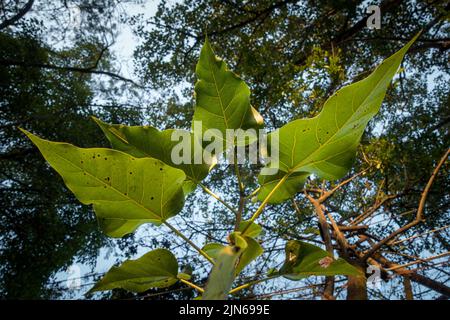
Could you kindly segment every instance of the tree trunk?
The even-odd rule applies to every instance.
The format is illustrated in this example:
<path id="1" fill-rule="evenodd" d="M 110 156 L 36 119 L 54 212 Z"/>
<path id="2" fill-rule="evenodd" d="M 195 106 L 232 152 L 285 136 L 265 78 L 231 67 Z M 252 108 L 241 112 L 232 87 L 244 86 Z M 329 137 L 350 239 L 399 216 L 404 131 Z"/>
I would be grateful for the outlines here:
<path id="1" fill-rule="evenodd" d="M 347 289 L 347 300 L 368 300 L 367 293 L 367 279 L 363 276 L 348 276 Z M 349 261 L 352 265 L 361 270 L 362 274 L 365 274 L 365 268 L 360 263 L 353 261 Z"/>
<path id="2" fill-rule="evenodd" d="M 413 295 L 412 287 L 410 279 L 408 277 L 404 277 L 403 280 L 404 289 L 405 293 L 405 299 L 408 300 L 414 300 Z"/>

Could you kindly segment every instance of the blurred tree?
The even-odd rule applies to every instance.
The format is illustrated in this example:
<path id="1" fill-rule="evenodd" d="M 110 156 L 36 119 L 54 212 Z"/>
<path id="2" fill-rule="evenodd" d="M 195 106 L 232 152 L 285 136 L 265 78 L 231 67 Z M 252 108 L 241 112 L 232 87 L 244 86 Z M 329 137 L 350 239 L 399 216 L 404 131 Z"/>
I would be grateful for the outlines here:
<path id="1" fill-rule="evenodd" d="M 58 140 L 68 140 L 80 145 L 89 146 L 102 144 L 97 127 L 89 120 L 89 116 L 96 114 L 114 121 L 139 121 L 140 113 L 132 109 L 124 108 L 113 99 L 103 98 L 104 104 L 96 104 L 96 97 L 103 91 L 105 97 L 119 95 L 124 88 L 119 84 L 132 82 L 115 73 L 110 61 L 106 36 L 115 33 L 112 24 L 103 23 L 103 19 L 112 19 L 117 3 L 113 1 L 92 2 L 88 1 L 1 1 L 0 46 L 0 135 L 1 139 L 0 158 L 0 199 L 2 206 L 0 217 L 0 296 L 7 298 L 46 298 L 58 296 L 62 293 L 47 285 L 48 279 L 59 270 L 66 268 L 76 261 L 95 263 L 100 248 L 108 244 L 107 240 L 98 230 L 95 218 L 90 208 L 80 205 L 61 183 L 61 179 L 46 166 L 41 156 L 23 138 L 17 128 L 23 127 Z M 87 16 L 87 20 L 76 28 L 69 25 L 63 30 L 57 19 L 64 19 L 64 14 L 68 15 L 68 7 L 77 4 Z M 74 41 L 64 40 L 56 45 L 47 35 L 65 39 L 70 33 Z M 101 82 L 93 80 L 92 75 L 99 75 L 107 78 Z M 45 28 L 43 23 L 48 23 L 51 27 Z"/>

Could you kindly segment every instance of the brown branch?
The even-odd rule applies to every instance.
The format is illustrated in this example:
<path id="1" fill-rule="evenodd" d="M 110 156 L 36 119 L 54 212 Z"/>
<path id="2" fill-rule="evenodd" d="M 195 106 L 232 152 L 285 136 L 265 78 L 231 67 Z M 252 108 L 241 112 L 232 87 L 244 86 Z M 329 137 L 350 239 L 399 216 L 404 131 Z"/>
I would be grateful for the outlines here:
<path id="1" fill-rule="evenodd" d="M 327 252 L 334 256 L 333 251 L 333 247 L 330 232 L 322 206 L 320 202 L 312 197 L 305 191 L 305 195 L 308 199 L 313 205 L 315 209 L 316 214 L 318 218 L 322 237 L 324 241 Z M 333 299 L 334 285 L 334 280 L 335 280 L 333 276 L 326 277 L 324 292 L 323 291 L 323 297 L 326 299 Z"/>
<path id="2" fill-rule="evenodd" d="M 413 293 L 413 292 L 410 279 L 406 277 L 403 278 L 403 283 L 405 294 L 405 299 L 408 300 L 414 300 Z"/>
<path id="3" fill-rule="evenodd" d="M 23 61 L 7 60 L 0 60 L 0 65 L 7 66 L 16 66 L 28 68 L 40 68 L 45 69 L 56 70 L 89 74 L 93 74 L 104 75 L 126 82 L 130 83 L 138 87 L 143 87 L 132 80 L 124 77 L 120 75 L 108 71 L 96 70 L 92 67 L 86 68 L 66 66 L 57 66 L 49 64 L 39 63 L 28 63 Z"/>
<path id="4" fill-rule="evenodd" d="M 276 9 L 283 7 L 288 4 L 298 2 L 298 0 L 283 0 L 285 1 L 280 1 L 275 3 L 268 7 L 262 10 L 252 12 L 253 15 L 254 16 L 243 21 L 225 28 L 224 29 L 207 33 L 208 36 L 213 36 L 225 33 L 239 29 L 247 25 L 256 21 L 261 17 L 267 17 L 268 14 L 272 12 Z M 204 38 L 204 35 L 200 35 L 200 38 Z"/>
<path id="5" fill-rule="evenodd" d="M 10 26 L 14 24 L 18 21 L 30 11 L 34 3 L 34 0 L 29 0 L 24 6 L 23 8 L 19 10 L 19 11 L 16 15 L 9 19 L 7 19 L 1 23 L 0 24 L 0 30 Z"/>
<path id="6" fill-rule="evenodd" d="M 365 15 L 364 17 L 357 22 L 351 27 L 340 33 L 333 38 L 328 43 L 323 45 L 322 48 L 326 50 L 331 49 L 331 43 L 335 46 L 349 39 L 362 30 L 366 27 L 366 22 L 369 15 Z M 380 8 L 381 12 L 385 13 L 390 11 L 390 10 L 399 6 L 403 1 L 401 0 L 386 0 L 381 3 Z M 310 52 L 304 54 L 293 63 L 299 65 L 303 65 L 307 60 Z"/>
<path id="7" fill-rule="evenodd" d="M 390 261 L 379 254 L 375 254 L 374 259 L 380 264 L 388 268 L 395 268 L 397 269 L 393 269 L 393 272 L 404 277 L 408 277 L 411 280 L 437 292 L 438 292 L 447 297 L 450 297 L 450 288 L 444 284 L 436 281 L 425 276 L 418 274 L 415 272 L 402 267 L 400 268 L 396 268 L 399 265 Z M 372 258 L 367 261 L 371 263 Z"/>
<path id="8" fill-rule="evenodd" d="M 318 200 L 319 203 L 323 203 L 325 201 L 331 196 L 338 190 L 355 179 L 356 178 L 366 172 L 370 167 L 369 165 L 369 167 L 361 171 L 349 178 L 345 180 L 340 183 L 330 191 L 326 191 Z"/>
<path id="9" fill-rule="evenodd" d="M 418 208 L 417 210 L 416 217 L 413 221 L 397 230 L 393 232 L 373 246 L 363 257 L 363 260 L 367 260 L 370 257 L 377 251 L 385 244 L 394 238 L 420 223 L 423 222 L 423 212 L 427 196 L 432 185 L 440 169 L 447 159 L 450 152 L 450 147 L 445 153 L 434 170 L 425 188 L 422 193 Z"/>

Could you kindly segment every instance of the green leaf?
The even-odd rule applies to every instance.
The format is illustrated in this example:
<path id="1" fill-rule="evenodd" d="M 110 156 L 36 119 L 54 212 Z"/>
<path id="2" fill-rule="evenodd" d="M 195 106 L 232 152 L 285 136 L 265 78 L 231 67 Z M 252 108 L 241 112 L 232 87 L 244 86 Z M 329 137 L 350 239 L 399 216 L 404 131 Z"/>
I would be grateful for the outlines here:
<path id="1" fill-rule="evenodd" d="M 300 172 L 291 173 L 283 184 L 277 188 L 270 198 L 270 203 L 274 204 L 276 203 L 280 203 L 290 198 L 301 190 L 307 178 L 311 174 Z M 274 188 L 287 173 L 280 171 L 278 173 L 272 176 L 270 175 L 258 175 L 258 181 L 260 184 L 260 190 L 258 194 L 258 199 L 262 201 L 265 199 Z"/>
<path id="2" fill-rule="evenodd" d="M 263 249 L 259 243 L 254 239 L 250 237 L 244 237 L 245 241 L 246 241 L 247 245 L 241 256 L 239 257 L 239 261 L 236 267 L 236 275 L 237 275 L 249 264 L 263 253 Z"/>
<path id="3" fill-rule="evenodd" d="M 236 265 L 240 255 L 241 255 L 241 249 L 234 246 L 224 246 L 217 255 L 216 262 L 209 276 L 205 291 L 202 296 L 202 300 L 225 300 L 227 297 L 235 278 Z"/>
<path id="4" fill-rule="evenodd" d="M 230 235 L 234 242 L 235 242 L 235 246 L 239 248 L 241 253 L 235 271 L 237 275 L 250 263 L 263 253 L 263 249 L 259 243 L 254 239 L 249 236 L 242 236 L 239 232 L 235 232 Z M 215 260 L 217 260 L 221 251 L 225 248 L 225 245 L 218 243 L 211 243 L 204 246 L 202 250 L 206 252 L 209 256 Z M 255 228 L 254 230 L 254 234 L 259 234 Z M 260 228 L 262 227 L 255 225 Z"/>
<path id="5" fill-rule="evenodd" d="M 246 228 L 249 223 L 251 223 L 251 225 L 250 225 L 242 236 L 250 237 L 254 238 L 258 237 L 261 233 L 262 231 L 262 227 L 259 225 L 255 223 L 248 221 L 242 221 L 239 225 L 239 231 L 241 232 Z"/>
<path id="6" fill-rule="evenodd" d="M 185 176 L 183 171 L 171 167 L 156 159 L 148 158 L 135 158 L 128 154 L 115 150 L 100 148 L 82 149 L 66 143 L 53 142 L 42 139 L 26 131 L 22 130 L 38 148 L 48 162 L 63 178 L 66 185 L 84 205 L 92 204 L 100 224 L 105 233 L 112 237 L 120 237 L 135 230 L 138 226 L 144 223 L 152 223 L 158 225 L 179 212 L 184 204 L 184 197 L 182 186 Z"/>
<path id="7" fill-rule="evenodd" d="M 290 176 L 296 173 L 301 174 L 288 185 L 275 192 L 274 197 L 270 199 L 269 203 L 278 203 L 293 196 L 303 184 L 304 180 L 308 175 L 313 174 L 321 178 L 329 180 L 340 179 L 348 172 L 354 160 L 357 146 L 368 122 L 379 110 L 389 84 L 396 73 L 405 54 L 418 36 L 417 34 L 409 43 L 396 53 L 381 63 L 367 78 L 340 89 L 327 100 L 318 116 L 313 118 L 296 120 L 289 123 L 272 133 L 268 137 L 269 143 L 279 143 L 279 164 L 269 163 L 267 167 L 278 168 L 281 172 L 271 177 L 260 175 L 261 190 L 258 197 L 261 201 L 271 191 L 276 183 L 284 176 Z"/>
<path id="8" fill-rule="evenodd" d="M 186 274 L 186 273 L 181 272 L 179 273 L 178 273 L 177 277 L 178 279 L 189 280 L 191 279 L 191 275 L 190 274 Z"/>
<path id="9" fill-rule="evenodd" d="M 229 236 L 230 242 L 235 246 L 243 250 L 245 250 L 247 247 L 247 243 L 246 239 L 242 236 L 240 232 L 232 232 Z"/>
<path id="10" fill-rule="evenodd" d="M 260 114 L 250 104 L 250 89 L 239 77 L 232 72 L 228 70 L 226 63 L 217 57 L 215 55 L 208 40 L 206 39 L 201 51 L 199 60 L 196 69 L 198 80 L 195 86 L 196 104 L 193 121 L 202 121 L 202 128 L 203 132 L 209 129 L 217 129 L 222 133 L 225 145 L 226 143 L 226 129 L 239 129 L 258 128 L 263 125 L 263 120 Z"/>
<path id="11" fill-rule="evenodd" d="M 186 175 L 187 179 L 183 187 L 186 193 L 193 191 L 198 183 L 202 181 L 208 174 L 210 169 L 209 165 L 205 163 L 195 164 L 194 160 L 198 154 L 202 157 L 203 150 L 200 145 L 195 149 L 193 134 L 185 130 L 173 129 L 160 131 L 154 127 L 148 126 L 128 126 L 116 124 L 108 124 L 94 117 L 93 118 L 102 130 L 114 149 L 122 151 L 138 158 L 151 157 L 159 160 L 173 167 L 183 170 Z M 172 159 L 172 152 L 174 147 L 181 142 L 171 140 L 172 135 L 189 139 L 191 148 L 187 163 L 175 164 Z"/>
<path id="12" fill-rule="evenodd" d="M 133 292 L 142 292 L 152 288 L 163 288 L 168 287 L 177 282 L 178 264 L 174 255 L 169 251 L 165 249 L 157 249 L 147 253 L 136 260 L 128 260 L 118 267 L 112 267 L 100 281 L 96 283 L 94 287 L 88 292 L 111 290 L 117 288 L 121 288 Z"/>
<path id="13" fill-rule="evenodd" d="M 312 275 L 321 276 L 348 275 L 362 276 L 361 272 L 356 268 L 344 260 L 340 258 L 336 260 L 332 255 L 318 247 L 305 242 L 295 240 L 291 240 L 286 245 L 285 249 L 286 257 L 285 262 L 279 272 L 285 277 L 291 280 L 299 280 Z"/>
<path id="14" fill-rule="evenodd" d="M 210 243 L 208 244 L 207 244 L 201 249 L 205 252 L 213 259 L 216 260 L 219 255 L 220 251 L 225 247 L 225 245 L 218 243 Z"/>

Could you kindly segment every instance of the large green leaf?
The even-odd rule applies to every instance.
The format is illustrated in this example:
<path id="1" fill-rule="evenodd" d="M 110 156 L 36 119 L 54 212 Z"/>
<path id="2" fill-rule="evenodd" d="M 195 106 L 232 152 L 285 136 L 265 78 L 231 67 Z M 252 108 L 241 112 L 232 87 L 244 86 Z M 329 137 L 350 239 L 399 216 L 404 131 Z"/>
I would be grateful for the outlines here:
<path id="1" fill-rule="evenodd" d="M 362 276 L 361 272 L 356 268 L 344 260 L 340 258 L 336 260 L 326 251 L 318 247 L 305 242 L 294 240 L 292 240 L 287 243 L 285 248 L 286 256 L 285 262 L 279 272 L 281 274 L 285 277 L 292 280 L 299 280 L 312 275 L 320 276 L 349 275 Z"/>
<path id="2" fill-rule="evenodd" d="M 136 158 L 120 151 L 101 148 L 93 148 L 85 149 L 76 147 L 70 144 L 44 140 L 28 132 L 24 131 L 26 135 L 30 138 L 53 168 L 62 176 L 66 185 L 83 204 L 93 204 L 99 223 L 106 234 L 113 237 L 120 237 L 135 230 L 140 224 L 149 223 L 160 224 L 167 219 L 177 214 L 182 208 L 184 204 L 184 197 L 182 186 L 185 176 L 183 171 L 171 167 L 156 159 L 148 158 Z"/>
<path id="3" fill-rule="evenodd" d="M 250 90 L 243 80 L 228 69 L 226 63 L 217 57 L 215 55 L 207 38 L 201 50 L 199 61 L 195 70 L 199 81 L 195 84 L 196 104 L 193 121 L 202 121 L 202 128 L 203 132 L 209 129 L 218 129 L 222 134 L 225 141 L 226 139 L 226 129 L 239 129 L 258 128 L 263 125 L 263 120 L 260 114 L 250 105 Z"/>
<path id="4" fill-rule="evenodd" d="M 160 160 L 169 165 L 184 171 L 188 179 L 183 186 L 189 191 L 207 176 L 210 167 L 207 163 L 195 164 L 194 160 L 198 153 L 201 157 L 203 151 L 199 145 L 196 149 L 194 146 L 193 134 L 185 130 L 173 129 L 160 131 L 154 127 L 148 126 L 128 126 L 116 124 L 108 124 L 96 118 L 93 118 L 102 130 L 110 142 L 113 148 L 127 153 L 135 157 L 151 157 Z M 172 151 L 177 151 L 173 149 L 180 142 L 171 140 L 173 135 L 189 140 L 190 150 L 190 154 L 186 163 L 174 163 L 172 155 Z"/>
<path id="5" fill-rule="evenodd" d="M 177 277 L 178 271 L 178 264 L 174 255 L 169 251 L 165 249 L 157 249 L 147 253 L 136 260 L 128 260 L 118 267 L 112 267 L 101 280 L 97 282 L 93 288 L 88 292 L 111 290 L 117 288 L 121 288 L 133 292 L 142 292 L 152 288 L 163 288 L 171 286 L 178 281 Z"/>
<path id="6" fill-rule="evenodd" d="M 294 120 L 272 133 L 268 137 L 269 143 L 279 143 L 279 163 L 271 162 L 268 167 L 280 169 L 277 175 L 269 176 L 260 175 L 259 180 L 262 187 L 258 197 L 262 201 L 278 181 L 284 176 L 299 174 L 293 181 L 288 181 L 289 187 L 285 186 L 275 191 L 269 202 L 278 203 L 291 197 L 298 192 L 308 175 L 313 174 L 321 178 L 332 180 L 341 178 L 348 172 L 354 160 L 358 144 L 368 122 L 379 110 L 389 84 L 396 73 L 405 54 L 418 35 L 395 54 L 385 60 L 366 78 L 360 81 L 344 87 L 331 96 L 325 103 L 321 112 L 314 118 Z"/>

